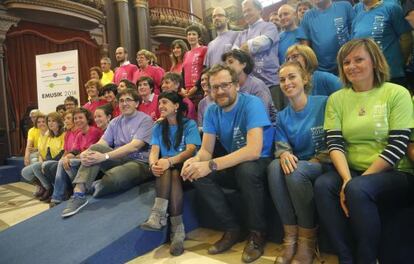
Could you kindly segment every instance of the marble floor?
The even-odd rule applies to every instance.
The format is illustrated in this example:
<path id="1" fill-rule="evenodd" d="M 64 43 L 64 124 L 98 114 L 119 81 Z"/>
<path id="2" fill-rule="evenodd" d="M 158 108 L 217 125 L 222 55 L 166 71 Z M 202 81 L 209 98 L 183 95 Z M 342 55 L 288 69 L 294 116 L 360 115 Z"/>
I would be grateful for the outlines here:
<path id="1" fill-rule="evenodd" d="M 134 264 L 201 264 L 221 264 L 228 263 L 230 264 L 241 263 L 241 253 L 244 247 L 244 242 L 239 243 L 226 253 L 212 256 L 207 254 L 207 248 L 220 238 L 221 233 L 210 229 L 199 228 L 187 234 L 187 239 L 185 242 L 185 253 L 178 257 L 170 257 L 168 245 L 163 245 L 144 255 L 131 260 L 129 263 Z M 29 184 L 22 182 L 10 184 L 0 186 L 0 232 L 48 209 L 48 204 L 39 201 L 33 198 L 32 194 L 34 191 L 35 187 Z M 273 243 L 267 243 L 264 255 L 253 263 L 260 264 L 270 264 L 274 262 L 275 256 L 281 252 L 281 245 Z M 322 254 L 321 261 L 315 260 L 314 263 L 334 264 L 338 263 L 336 256 L 330 255 Z"/>

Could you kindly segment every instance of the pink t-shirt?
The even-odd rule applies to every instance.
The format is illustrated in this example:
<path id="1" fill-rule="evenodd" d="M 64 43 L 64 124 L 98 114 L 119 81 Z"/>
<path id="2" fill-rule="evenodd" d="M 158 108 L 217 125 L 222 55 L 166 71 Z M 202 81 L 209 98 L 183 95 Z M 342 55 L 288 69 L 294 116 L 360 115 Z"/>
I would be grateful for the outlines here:
<path id="1" fill-rule="evenodd" d="M 102 130 L 93 126 L 89 126 L 88 130 L 85 134 L 81 132 L 77 134 L 76 138 L 75 139 L 74 147 L 73 149 L 81 152 L 85 150 L 95 143 L 100 139 L 103 134 Z"/>
<path id="2" fill-rule="evenodd" d="M 186 105 L 187 103 L 187 117 L 190 119 L 196 120 L 197 122 L 197 116 L 194 104 L 193 103 L 189 98 L 184 98 L 183 101 Z"/>
<path id="3" fill-rule="evenodd" d="M 136 84 L 139 79 L 144 76 L 147 76 L 153 79 L 154 83 L 154 91 L 155 95 L 160 93 L 160 88 L 162 79 L 165 73 L 165 72 L 161 67 L 157 66 L 148 65 L 145 69 L 140 69 L 140 68 L 134 73 L 133 78 L 133 83 L 135 83 Z"/>
<path id="4" fill-rule="evenodd" d="M 86 103 L 83 107 L 84 108 L 90 111 L 93 116 L 95 111 L 99 106 L 100 106 L 104 105 L 108 103 L 106 100 L 101 99 L 97 101 L 90 101 Z"/>
<path id="5" fill-rule="evenodd" d="M 146 102 L 142 101 L 139 105 L 137 110 L 145 113 L 150 116 L 155 122 L 160 116 L 160 115 L 158 107 L 158 95 L 154 94 L 153 93 L 153 97 L 151 101 Z"/>
<path id="6" fill-rule="evenodd" d="M 129 63 L 130 64 L 123 65 L 118 67 L 115 72 L 114 74 L 113 81 L 116 85 L 119 85 L 119 82 L 123 79 L 127 79 L 132 82 L 134 73 L 138 70 L 138 67 L 136 65 Z"/>
<path id="7" fill-rule="evenodd" d="M 120 115 L 121 114 L 120 109 L 118 104 L 114 107 L 113 108 L 112 116 L 111 120 L 112 119 Z"/>
<path id="8" fill-rule="evenodd" d="M 182 63 L 181 61 L 181 63 L 177 63 L 175 66 L 171 66 L 170 71 L 171 72 L 176 73 L 181 75 L 183 66 Z"/>
<path id="9" fill-rule="evenodd" d="M 203 69 L 203 66 L 204 58 L 206 54 L 207 50 L 207 46 L 201 46 L 197 48 L 195 48 L 185 53 L 183 61 L 183 65 L 182 65 L 184 73 L 184 86 L 187 90 L 195 86 L 196 83 L 200 77 Z"/>
<path id="10" fill-rule="evenodd" d="M 75 130 L 74 131 L 72 130 L 66 131 L 65 137 L 64 140 L 64 150 L 68 152 L 72 150 L 73 150 L 74 145 L 77 134 L 81 131 L 78 129 Z"/>

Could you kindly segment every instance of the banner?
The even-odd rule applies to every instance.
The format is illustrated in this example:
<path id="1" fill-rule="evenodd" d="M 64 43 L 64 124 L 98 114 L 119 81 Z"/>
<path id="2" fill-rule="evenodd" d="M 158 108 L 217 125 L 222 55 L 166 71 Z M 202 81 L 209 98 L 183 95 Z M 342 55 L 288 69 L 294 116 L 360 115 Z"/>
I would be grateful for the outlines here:
<path id="1" fill-rule="evenodd" d="M 38 105 L 41 112 L 45 114 L 55 111 L 56 106 L 64 103 L 64 99 L 68 96 L 73 96 L 79 100 L 79 83 L 78 60 L 78 51 L 76 50 L 45 54 L 36 56 L 36 67 L 37 85 Z"/>

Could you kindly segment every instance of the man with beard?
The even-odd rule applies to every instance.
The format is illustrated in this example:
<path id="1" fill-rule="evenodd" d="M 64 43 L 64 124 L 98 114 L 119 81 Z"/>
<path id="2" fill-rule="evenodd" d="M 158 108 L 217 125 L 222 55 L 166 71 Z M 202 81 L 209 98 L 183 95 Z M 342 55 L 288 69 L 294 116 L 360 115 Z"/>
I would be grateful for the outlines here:
<path id="1" fill-rule="evenodd" d="M 119 85 L 119 82 L 124 79 L 127 79 L 132 82 L 134 73 L 139 69 L 136 65 L 132 64 L 128 61 L 128 54 L 127 50 L 123 47 L 118 47 L 116 50 L 116 59 L 119 65 L 119 66 L 115 71 L 113 81 L 116 85 Z"/>
<path id="2" fill-rule="evenodd" d="M 121 115 L 115 118 L 110 122 L 101 139 L 80 155 L 81 165 L 73 182 L 75 185 L 74 192 L 62 214 L 62 217 L 70 217 L 78 212 L 88 203 L 86 192 L 92 190 L 92 184 L 100 171 L 104 173 L 102 179 L 95 184 L 93 196 L 98 197 L 108 194 L 120 191 L 124 191 L 148 179 L 150 176 L 148 165 L 149 147 L 153 122 L 150 116 L 142 112 L 136 111 L 140 98 L 136 91 L 132 89 L 127 89 L 117 93 L 117 99 L 120 107 Z"/>
<path id="3" fill-rule="evenodd" d="M 104 86 L 107 84 L 112 83 L 114 73 L 111 69 L 111 62 L 110 58 L 106 57 L 103 57 L 100 61 L 101 68 L 102 72 L 102 76 L 101 81 L 102 86 Z"/>
<path id="4" fill-rule="evenodd" d="M 212 16 L 213 24 L 215 28 L 217 33 L 217 37 L 208 44 L 208 48 L 206 56 L 204 61 L 204 65 L 209 68 L 214 65 L 221 63 L 221 55 L 230 50 L 232 47 L 235 40 L 238 35 L 238 32 L 234 31 L 228 29 L 228 25 L 229 19 L 227 18 L 225 10 L 221 7 L 218 7 L 213 10 Z"/>
<path id="5" fill-rule="evenodd" d="M 263 104 L 260 99 L 254 96 L 238 92 L 239 86 L 237 73 L 227 66 L 218 64 L 212 67 L 208 74 L 211 93 L 215 103 L 208 108 L 204 116 L 203 127 L 203 137 L 202 146 L 197 155 L 184 163 L 181 174 L 184 180 L 192 181 L 201 198 L 219 219 L 225 232 L 220 240 L 208 249 L 208 254 L 218 254 L 230 249 L 241 238 L 240 223 L 226 200 L 225 195 L 219 183 L 225 181 L 240 190 L 242 201 L 247 211 L 247 225 L 250 233 L 242 257 L 243 262 L 249 263 L 259 258 L 263 253 L 265 242 L 265 235 L 266 223 L 264 215 L 265 185 L 266 169 L 271 159 L 271 147 L 273 139 L 273 130 Z M 217 158 L 212 157 L 217 136 L 228 154 Z"/>

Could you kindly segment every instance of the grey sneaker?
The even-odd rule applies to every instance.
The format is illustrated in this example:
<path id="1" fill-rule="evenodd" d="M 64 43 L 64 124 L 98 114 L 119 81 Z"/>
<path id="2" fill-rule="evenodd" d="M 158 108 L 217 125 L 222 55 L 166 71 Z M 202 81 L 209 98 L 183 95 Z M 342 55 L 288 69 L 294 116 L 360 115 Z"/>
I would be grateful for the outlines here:
<path id="1" fill-rule="evenodd" d="M 68 201 L 66 208 L 63 211 L 62 216 L 63 218 L 71 216 L 75 214 L 81 210 L 79 209 L 81 209 L 88 204 L 88 201 L 86 197 L 72 196 Z"/>

